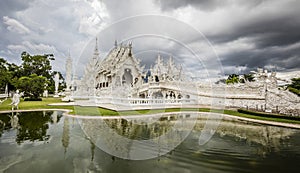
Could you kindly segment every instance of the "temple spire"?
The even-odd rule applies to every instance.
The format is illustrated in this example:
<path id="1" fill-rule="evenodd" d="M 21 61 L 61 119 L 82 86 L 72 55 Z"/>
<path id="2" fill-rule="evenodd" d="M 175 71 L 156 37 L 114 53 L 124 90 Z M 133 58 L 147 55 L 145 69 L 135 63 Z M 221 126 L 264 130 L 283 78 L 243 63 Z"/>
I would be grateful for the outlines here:
<path id="1" fill-rule="evenodd" d="M 175 68 L 174 65 L 175 67 L 172 55 L 170 55 L 168 63 L 168 73 L 173 73 Z"/>
<path id="2" fill-rule="evenodd" d="M 98 47 L 98 40 L 96 36 L 96 41 L 95 45 L 94 54 L 93 58 L 96 59 L 98 59 L 99 54 Z"/>
<path id="3" fill-rule="evenodd" d="M 156 63 L 159 68 L 162 64 L 162 62 L 160 52 L 158 52 Z"/>

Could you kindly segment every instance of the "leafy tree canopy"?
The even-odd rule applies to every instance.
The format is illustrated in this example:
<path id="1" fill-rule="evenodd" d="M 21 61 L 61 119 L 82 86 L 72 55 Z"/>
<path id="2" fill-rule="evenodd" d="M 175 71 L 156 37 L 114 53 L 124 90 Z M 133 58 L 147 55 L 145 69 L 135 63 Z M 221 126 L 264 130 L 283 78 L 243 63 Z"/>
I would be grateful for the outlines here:
<path id="1" fill-rule="evenodd" d="M 35 55 L 31 55 L 27 52 L 23 51 L 21 55 L 22 63 L 20 66 L 13 64 L 8 63 L 4 58 L 0 58 L 0 93 L 4 91 L 7 84 L 8 86 L 8 91 L 13 90 L 20 89 L 25 91 L 25 96 L 30 96 L 31 98 L 35 98 L 39 96 L 41 92 L 40 90 L 44 90 L 47 89 L 49 93 L 54 93 L 54 82 L 53 78 L 56 73 L 59 73 L 60 77 L 63 81 L 59 89 L 63 89 L 61 88 L 66 86 L 64 86 L 64 79 L 60 72 L 52 71 L 51 61 L 55 60 L 53 54 Z M 34 87 L 36 91 L 32 91 Z M 40 82 L 43 81 L 44 83 Z"/>
<path id="2" fill-rule="evenodd" d="M 24 76 L 18 79 L 16 83 L 17 88 L 24 92 L 25 97 L 26 96 L 28 96 L 31 98 L 38 98 L 41 96 L 45 89 L 45 84 L 48 82 L 45 77 L 41 76 L 37 76 L 36 74 L 33 74 L 29 76 Z"/>
<path id="3" fill-rule="evenodd" d="M 298 95 L 299 97 L 300 95 L 300 78 L 295 78 L 291 79 L 292 81 L 292 82 L 288 87 L 288 89 L 289 91 L 294 93 Z"/>
<path id="4" fill-rule="evenodd" d="M 246 81 L 251 82 L 255 81 L 254 78 L 253 74 L 244 74 L 240 76 L 236 74 L 231 74 L 231 76 L 230 74 L 226 80 L 226 84 L 235 83 L 245 83 Z"/>
<path id="5" fill-rule="evenodd" d="M 0 90 L 2 93 L 6 85 L 8 85 L 11 78 L 12 77 L 11 74 L 8 69 L 9 64 L 5 59 L 1 58 L 0 59 Z"/>
<path id="6" fill-rule="evenodd" d="M 52 67 L 50 61 L 53 60 L 54 60 L 53 54 L 35 55 L 33 55 L 33 56 L 26 52 L 22 52 L 21 57 L 23 62 L 21 66 L 22 68 L 22 75 L 24 76 L 28 76 L 32 74 L 35 74 L 39 76 L 43 76 L 49 79 L 51 77 L 51 73 Z"/>
<path id="7" fill-rule="evenodd" d="M 232 75 L 229 75 L 226 81 L 226 84 L 230 84 L 230 83 L 234 84 L 235 83 L 239 83 L 239 75 L 235 74 L 230 74 Z"/>

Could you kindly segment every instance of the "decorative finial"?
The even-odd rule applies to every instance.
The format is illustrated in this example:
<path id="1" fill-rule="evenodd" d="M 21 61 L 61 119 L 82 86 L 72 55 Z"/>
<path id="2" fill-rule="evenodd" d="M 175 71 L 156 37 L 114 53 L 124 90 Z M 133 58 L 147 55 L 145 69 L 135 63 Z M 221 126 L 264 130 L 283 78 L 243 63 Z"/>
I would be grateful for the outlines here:
<path id="1" fill-rule="evenodd" d="M 117 40 L 115 40 L 115 44 L 114 44 L 116 48 L 117 46 Z"/>
<path id="2" fill-rule="evenodd" d="M 96 36 L 96 38 L 95 51 L 98 51 L 98 40 Z"/>
<path id="3" fill-rule="evenodd" d="M 97 59 L 99 55 L 98 46 L 98 40 L 96 36 L 96 40 L 94 54 L 93 59 Z"/>
<path id="4" fill-rule="evenodd" d="M 132 43 L 133 42 L 129 41 L 129 48 L 132 48 Z"/>

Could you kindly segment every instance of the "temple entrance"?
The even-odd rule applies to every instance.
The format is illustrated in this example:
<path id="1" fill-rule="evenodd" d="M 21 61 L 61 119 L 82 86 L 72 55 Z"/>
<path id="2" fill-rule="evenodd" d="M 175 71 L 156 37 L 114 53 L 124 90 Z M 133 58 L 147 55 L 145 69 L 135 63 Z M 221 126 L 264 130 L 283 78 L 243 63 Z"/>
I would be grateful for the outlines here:
<path id="1" fill-rule="evenodd" d="M 133 81 L 133 77 L 132 74 L 131 69 L 126 68 L 125 70 L 124 68 L 124 73 L 122 77 L 122 84 L 124 84 L 131 85 Z"/>
<path id="2" fill-rule="evenodd" d="M 157 91 L 159 92 L 154 92 L 152 95 L 152 97 L 156 99 L 159 98 L 163 98 L 163 95 L 161 91 Z"/>

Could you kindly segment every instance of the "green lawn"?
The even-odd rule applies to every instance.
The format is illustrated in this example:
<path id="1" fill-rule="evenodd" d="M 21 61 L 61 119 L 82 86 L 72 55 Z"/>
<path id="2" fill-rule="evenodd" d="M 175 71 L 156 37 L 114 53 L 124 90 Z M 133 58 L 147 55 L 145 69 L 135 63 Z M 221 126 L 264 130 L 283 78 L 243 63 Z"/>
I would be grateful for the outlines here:
<path id="1" fill-rule="evenodd" d="M 68 109 L 73 110 L 73 106 L 48 106 L 48 104 L 53 103 L 57 103 L 62 101 L 58 98 L 43 98 L 43 101 L 23 101 L 23 99 L 22 98 L 19 105 L 19 109 L 23 110 L 40 109 Z M 0 111 L 9 110 L 11 110 L 11 104 L 10 106 L 11 100 L 12 99 L 7 99 L 6 101 L 1 104 L 0 105 Z"/>
<path id="2" fill-rule="evenodd" d="M 53 103 L 57 103 L 61 102 L 60 98 L 43 98 L 43 101 L 25 101 L 21 100 L 19 107 L 20 110 L 44 109 L 67 109 L 71 110 L 70 114 L 85 115 L 100 116 L 98 115 L 105 116 L 130 115 L 143 114 L 150 114 L 168 112 L 189 111 L 210 112 L 224 113 L 225 114 L 236 116 L 248 118 L 262 120 L 279 122 L 300 124 L 300 121 L 295 120 L 291 120 L 279 118 L 262 117 L 262 116 L 253 115 L 242 113 L 232 110 L 212 110 L 208 108 L 181 108 L 183 109 L 177 108 L 149 110 L 125 111 L 119 112 L 102 108 L 92 107 L 69 106 L 50 106 L 47 104 Z M 11 98 L 0 104 L 0 111 L 11 110 Z"/>

